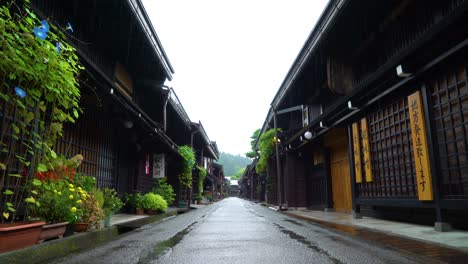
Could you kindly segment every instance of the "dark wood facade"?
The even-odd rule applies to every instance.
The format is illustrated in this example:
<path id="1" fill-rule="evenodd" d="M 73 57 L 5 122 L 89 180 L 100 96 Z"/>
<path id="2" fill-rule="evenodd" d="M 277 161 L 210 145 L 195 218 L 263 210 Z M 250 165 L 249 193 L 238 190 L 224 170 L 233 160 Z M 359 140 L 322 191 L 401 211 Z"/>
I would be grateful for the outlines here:
<path id="1" fill-rule="evenodd" d="M 96 177 L 99 186 L 116 188 L 119 193 L 148 192 L 154 187 L 154 179 L 152 173 L 153 154 L 164 153 L 166 162 L 166 176 L 177 189 L 177 172 L 181 159 L 177 151 L 177 145 L 163 129 L 163 103 L 166 99 L 167 95 L 162 88 L 164 81 L 172 78 L 173 70 L 155 33 L 140 1 L 124 1 L 33 1 L 33 7 L 43 18 L 61 27 L 70 22 L 74 31 L 65 31 L 69 41 L 76 49 L 82 63 L 86 68 L 80 76 L 80 82 L 82 97 L 80 104 L 84 112 L 78 122 L 65 128 L 64 137 L 57 144 L 58 151 L 68 156 L 81 154 L 85 157 L 80 172 Z M 171 128 L 179 121 L 171 115 L 172 107 L 168 109 L 170 119 L 168 123 Z M 189 134 L 189 130 L 179 132 Z M 146 100 L 152 100 L 153 105 Z"/>
<path id="2" fill-rule="evenodd" d="M 284 130 L 281 136 L 280 158 L 282 166 L 281 180 L 277 182 L 275 162 L 269 164 L 268 172 L 280 186 L 281 200 L 293 207 L 327 208 L 342 211 L 384 216 L 390 211 L 404 219 L 410 211 L 414 220 L 423 215 L 430 222 L 447 222 L 462 225 L 468 215 L 468 190 L 467 149 L 468 113 L 467 62 L 465 58 L 468 53 L 468 5 L 467 1 L 396 1 L 356 1 L 336 0 L 330 1 L 302 49 L 274 99 L 261 132 L 273 127 L 273 112 L 301 105 L 303 111 L 292 111 L 277 116 L 278 126 Z M 415 93 L 421 95 L 422 127 L 412 127 L 415 111 L 414 101 L 409 101 Z M 423 152 L 419 135 L 427 135 L 427 153 Z M 431 192 L 430 198 L 423 198 L 420 193 L 427 185 Z M 428 157 L 428 165 L 424 166 L 421 159 L 423 155 Z M 356 128 L 358 138 L 354 134 L 353 123 Z"/>

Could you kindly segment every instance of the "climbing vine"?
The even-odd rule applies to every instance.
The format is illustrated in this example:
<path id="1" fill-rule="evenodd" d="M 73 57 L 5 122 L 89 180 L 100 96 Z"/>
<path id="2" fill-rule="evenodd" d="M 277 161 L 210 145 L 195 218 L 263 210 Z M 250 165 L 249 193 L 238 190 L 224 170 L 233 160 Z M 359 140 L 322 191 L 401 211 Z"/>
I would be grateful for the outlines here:
<path id="1" fill-rule="evenodd" d="M 266 171 L 268 160 L 275 152 L 275 131 L 274 129 L 270 129 L 265 132 L 260 136 L 259 145 L 259 158 L 258 162 L 256 166 L 256 172 L 260 174 L 262 174 L 266 173 Z M 278 132 L 282 132 L 281 128 L 278 128 Z"/>
<path id="2" fill-rule="evenodd" d="M 204 180 L 205 179 L 207 175 L 207 170 L 200 166 L 197 166 L 198 171 L 199 169 L 198 180 L 198 193 L 197 198 L 198 196 L 200 200 L 201 199 L 203 190 L 203 186 Z"/>
<path id="3" fill-rule="evenodd" d="M 190 188 L 192 183 L 192 170 L 195 163 L 195 155 L 193 149 L 189 146 L 183 145 L 185 146 L 179 146 L 178 149 L 179 152 L 183 158 L 184 162 L 183 166 L 182 171 L 179 175 L 179 181 L 181 185 L 187 188 Z"/>
<path id="4" fill-rule="evenodd" d="M 62 136 L 63 123 L 76 121 L 81 111 L 79 107 L 80 92 L 77 77 L 82 69 L 74 48 L 65 41 L 65 34 L 72 34 L 73 29 L 70 23 L 56 26 L 45 20 L 40 20 L 35 13 L 31 10 L 29 0 L 19 1 L 6 1 L 0 8 L 0 110 L 1 114 L 0 149 L 0 200 L 4 218 L 8 218 L 10 212 L 14 213 L 24 197 L 24 188 L 25 180 L 30 179 L 36 171 L 43 172 L 52 166 L 52 160 L 58 156 L 52 149 L 57 139 Z"/>

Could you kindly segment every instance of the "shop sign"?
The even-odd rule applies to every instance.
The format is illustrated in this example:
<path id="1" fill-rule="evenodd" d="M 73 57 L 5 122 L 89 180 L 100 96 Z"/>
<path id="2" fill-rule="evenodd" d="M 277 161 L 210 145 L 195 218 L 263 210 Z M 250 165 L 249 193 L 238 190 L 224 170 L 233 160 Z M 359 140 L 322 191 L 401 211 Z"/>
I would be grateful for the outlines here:
<path id="1" fill-rule="evenodd" d="M 366 118 L 363 118 L 361 121 L 362 144 L 363 155 L 364 159 L 364 166 L 365 176 L 366 182 L 372 182 L 373 180 L 371 157 L 369 138 L 368 123 Z"/>
<path id="2" fill-rule="evenodd" d="M 422 102 L 421 93 L 418 91 L 408 97 L 408 101 L 413 149 L 413 154 L 416 172 L 418 195 L 419 200 L 428 201 L 432 201 L 433 197 L 432 178 L 431 173 L 427 138 L 424 115 L 423 116 L 424 111 Z"/>
<path id="3" fill-rule="evenodd" d="M 361 152 L 360 141 L 359 128 L 358 123 L 354 123 L 352 124 L 353 142 L 354 164 L 355 170 L 355 175 L 356 183 L 360 183 L 362 182 L 362 178 L 361 157 Z"/>

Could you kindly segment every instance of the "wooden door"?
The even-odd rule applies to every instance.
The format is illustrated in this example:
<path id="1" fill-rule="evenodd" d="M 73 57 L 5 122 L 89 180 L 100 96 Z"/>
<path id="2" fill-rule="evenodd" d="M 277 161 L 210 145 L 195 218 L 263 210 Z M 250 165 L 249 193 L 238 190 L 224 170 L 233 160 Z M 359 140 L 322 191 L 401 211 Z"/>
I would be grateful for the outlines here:
<path id="1" fill-rule="evenodd" d="M 341 212 L 351 212 L 352 208 L 352 203 L 351 184 L 348 151 L 348 147 L 346 134 L 346 130 L 342 129 L 337 129 L 330 132 L 326 139 L 330 154 L 330 170 L 332 185 L 333 204 L 336 211 Z"/>

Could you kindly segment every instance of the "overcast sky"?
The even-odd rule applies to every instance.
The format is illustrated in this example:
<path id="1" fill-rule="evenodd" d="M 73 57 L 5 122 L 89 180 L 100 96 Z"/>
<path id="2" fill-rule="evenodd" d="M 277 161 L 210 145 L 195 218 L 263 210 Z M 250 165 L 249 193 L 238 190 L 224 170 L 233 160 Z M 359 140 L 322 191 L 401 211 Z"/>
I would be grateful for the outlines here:
<path id="1" fill-rule="evenodd" d="M 165 84 L 174 88 L 186 111 L 193 122 L 201 121 L 210 139 L 216 141 L 220 151 L 241 155 L 250 150 L 250 137 L 257 128 L 261 128 L 268 112 L 270 104 L 293 62 L 328 1 L 323 0 L 149 0 L 143 0 L 147 12 L 175 71 L 172 81 Z"/>

